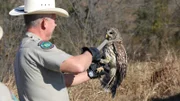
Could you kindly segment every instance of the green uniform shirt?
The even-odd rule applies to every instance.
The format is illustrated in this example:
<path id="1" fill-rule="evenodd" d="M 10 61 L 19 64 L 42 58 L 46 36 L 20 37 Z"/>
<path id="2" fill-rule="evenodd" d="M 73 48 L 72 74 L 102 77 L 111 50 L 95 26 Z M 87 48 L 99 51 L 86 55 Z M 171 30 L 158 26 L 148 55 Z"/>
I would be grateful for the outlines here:
<path id="1" fill-rule="evenodd" d="M 63 74 L 60 70 L 60 64 L 65 60 L 71 56 L 71 55 L 68 54 L 56 48 L 57 47 L 49 42 L 43 42 L 39 37 L 32 33 L 28 32 L 27 32 L 25 37 L 23 39 L 16 55 L 15 64 L 14 62 L 15 71 L 16 85 L 17 83 L 18 92 L 20 101 L 69 101 L 69 98 L 63 75 Z"/>

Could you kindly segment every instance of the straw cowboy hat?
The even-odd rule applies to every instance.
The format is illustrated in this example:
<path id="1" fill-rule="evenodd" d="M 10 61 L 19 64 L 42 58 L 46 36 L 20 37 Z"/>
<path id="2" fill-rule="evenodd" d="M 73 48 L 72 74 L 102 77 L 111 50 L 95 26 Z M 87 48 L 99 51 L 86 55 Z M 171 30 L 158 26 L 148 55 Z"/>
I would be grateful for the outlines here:
<path id="1" fill-rule="evenodd" d="M 3 35 L 3 30 L 1 26 L 0 27 L 0 41 Z"/>
<path id="2" fill-rule="evenodd" d="M 56 14 L 60 16 L 67 17 L 69 16 L 68 12 L 65 10 L 61 8 L 56 8 L 55 5 L 55 0 L 24 0 L 24 5 L 17 7 L 10 11 L 9 14 L 12 16 L 14 16 L 26 15 L 33 14 Z"/>

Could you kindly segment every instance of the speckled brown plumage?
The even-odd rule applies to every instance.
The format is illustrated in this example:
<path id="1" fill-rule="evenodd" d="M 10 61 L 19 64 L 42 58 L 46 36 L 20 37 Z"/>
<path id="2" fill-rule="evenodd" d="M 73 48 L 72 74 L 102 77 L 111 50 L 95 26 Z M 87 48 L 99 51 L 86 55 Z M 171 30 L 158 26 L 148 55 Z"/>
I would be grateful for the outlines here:
<path id="1" fill-rule="evenodd" d="M 105 89 L 106 91 L 110 91 L 112 93 L 112 97 L 114 97 L 116 93 L 117 88 L 121 85 L 122 82 L 126 75 L 127 69 L 127 56 L 126 51 L 123 44 L 122 39 L 118 30 L 119 29 L 114 28 L 110 28 L 107 32 L 106 37 L 109 41 L 107 45 L 102 49 L 103 51 L 103 53 L 104 59 L 101 59 L 101 63 L 105 64 L 105 68 L 107 69 L 107 73 L 102 77 L 101 81 L 102 85 Z"/>

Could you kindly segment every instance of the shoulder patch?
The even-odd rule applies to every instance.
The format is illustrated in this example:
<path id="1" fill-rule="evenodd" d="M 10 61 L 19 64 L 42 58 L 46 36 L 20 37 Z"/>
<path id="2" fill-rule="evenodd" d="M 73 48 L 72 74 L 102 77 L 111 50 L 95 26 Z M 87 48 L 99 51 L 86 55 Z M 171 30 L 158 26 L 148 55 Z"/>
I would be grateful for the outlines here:
<path id="1" fill-rule="evenodd" d="M 43 49 L 52 49 L 54 46 L 55 45 L 48 41 L 41 41 L 37 44 Z"/>

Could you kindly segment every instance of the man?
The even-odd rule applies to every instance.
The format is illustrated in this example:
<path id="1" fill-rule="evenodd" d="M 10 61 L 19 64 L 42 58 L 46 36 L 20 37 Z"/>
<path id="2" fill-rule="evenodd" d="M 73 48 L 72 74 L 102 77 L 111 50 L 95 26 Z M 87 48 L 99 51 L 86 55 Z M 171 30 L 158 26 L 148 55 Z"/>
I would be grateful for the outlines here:
<path id="1" fill-rule="evenodd" d="M 1 26 L 0 27 L 0 41 L 3 36 L 3 30 Z"/>
<path id="2" fill-rule="evenodd" d="M 96 72 L 98 67 L 97 63 L 101 57 L 100 53 L 97 49 L 93 47 L 87 48 L 88 47 L 83 48 L 82 55 L 72 56 L 61 50 L 56 48 L 56 46 L 49 41 L 56 26 L 55 20 L 57 15 L 65 17 L 68 17 L 69 15 L 67 11 L 61 8 L 55 8 L 55 0 L 25 0 L 24 5 L 11 10 L 9 14 L 12 16 L 24 15 L 24 19 L 27 29 L 26 35 L 23 39 L 16 55 L 15 64 L 14 63 L 15 71 L 15 75 L 18 92 L 20 101 L 69 101 L 69 98 L 66 86 L 67 87 L 83 83 L 91 78 L 96 78 L 101 75 L 101 72 Z M 94 62 L 94 64 L 91 63 Z"/>
<path id="3" fill-rule="evenodd" d="M 0 81 L 0 101 L 13 101 L 13 100 L 11 96 L 11 94 L 7 86 L 6 86 L 2 83 Z"/>
<path id="4" fill-rule="evenodd" d="M 0 101 L 18 101 L 18 100 L 14 94 L 10 92 L 10 91 L 6 85 L 0 81 Z M 3 30 L 1 26 L 0 27 L 0 41 L 3 36 Z"/>
<path id="5" fill-rule="evenodd" d="M 12 99 L 11 94 L 7 86 L 6 86 L 2 83 L 0 81 L 0 101 L 12 101 Z M 3 35 L 3 30 L 1 26 L 0 27 L 0 41 Z"/>

